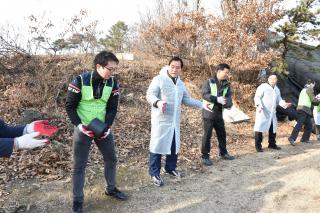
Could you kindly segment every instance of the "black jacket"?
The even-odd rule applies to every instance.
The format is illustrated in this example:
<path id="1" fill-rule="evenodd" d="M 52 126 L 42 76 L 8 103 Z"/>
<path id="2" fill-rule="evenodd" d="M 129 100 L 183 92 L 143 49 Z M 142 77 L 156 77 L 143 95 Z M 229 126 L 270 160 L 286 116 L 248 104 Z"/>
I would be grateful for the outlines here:
<path id="1" fill-rule="evenodd" d="M 0 157 L 10 157 L 13 151 L 14 143 L 14 139 L 15 137 L 19 137 L 23 135 L 23 131 L 25 126 L 9 126 L 6 124 L 1 120 L 0 121 Z"/>
<path id="2" fill-rule="evenodd" d="M 81 78 L 82 77 L 78 76 L 69 84 L 68 88 L 66 105 L 66 109 L 68 116 L 73 124 L 76 126 L 81 124 L 81 120 L 77 113 L 77 108 L 82 96 L 81 93 L 82 83 Z M 110 128 L 115 118 L 117 111 L 119 96 L 119 87 L 117 82 L 114 78 L 112 92 L 106 106 L 106 117 L 105 122 Z M 112 83 L 111 79 L 105 80 L 95 71 L 93 72 L 92 81 L 94 97 L 97 99 L 101 98 L 105 84 L 110 84 Z"/>
<path id="3" fill-rule="evenodd" d="M 222 114 L 223 108 L 231 108 L 233 104 L 232 101 L 232 93 L 229 81 L 227 80 L 218 81 L 217 77 L 216 76 L 214 77 L 209 79 L 204 82 L 202 90 L 202 98 L 207 101 L 214 103 L 214 106 L 212 112 L 210 112 L 204 109 L 202 111 L 203 118 L 210 119 L 220 119 L 222 118 Z M 223 106 L 219 103 L 217 101 L 217 97 L 222 96 L 225 88 L 229 88 L 225 96 L 227 100 L 226 104 Z M 217 96 L 212 96 L 211 93 L 210 82 L 212 83 L 216 83 L 217 85 Z"/>

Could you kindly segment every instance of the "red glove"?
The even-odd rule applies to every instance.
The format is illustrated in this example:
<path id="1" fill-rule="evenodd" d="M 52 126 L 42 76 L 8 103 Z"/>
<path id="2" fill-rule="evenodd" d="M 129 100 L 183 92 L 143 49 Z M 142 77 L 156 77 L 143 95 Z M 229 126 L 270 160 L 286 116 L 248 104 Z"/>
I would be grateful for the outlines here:
<path id="1" fill-rule="evenodd" d="M 40 135 L 51 136 L 57 132 L 58 130 L 58 128 L 54 126 L 50 125 L 48 120 L 38 120 L 26 125 L 25 129 L 25 133 L 39 132 Z"/>
<path id="2" fill-rule="evenodd" d="M 163 114 L 165 110 L 166 102 L 165 101 L 161 101 L 161 100 L 157 102 L 157 105 L 160 110 L 161 108 L 161 110 Z"/>
<path id="3" fill-rule="evenodd" d="M 87 126 L 83 125 L 84 124 L 80 124 L 77 126 L 80 131 L 84 134 L 90 137 L 90 138 L 94 138 L 94 134 L 93 131 L 89 130 L 88 130 Z"/>

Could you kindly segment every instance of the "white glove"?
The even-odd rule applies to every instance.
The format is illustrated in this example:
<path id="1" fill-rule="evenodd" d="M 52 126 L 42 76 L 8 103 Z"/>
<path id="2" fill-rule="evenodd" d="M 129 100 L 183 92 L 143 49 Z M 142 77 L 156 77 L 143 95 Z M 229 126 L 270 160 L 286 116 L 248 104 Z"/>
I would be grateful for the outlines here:
<path id="1" fill-rule="evenodd" d="M 100 137 L 100 139 L 104 139 L 108 137 L 108 134 L 109 136 L 111 132 L 111 128 L 110 128 L 105 132 L 104 132 L 103 136 Z"/>
<path id="2" fill-rule="evenodd" d="M 161 110 L 163 114 L 165 110 L 166 102 L 165 101 L 161 101 L 161 100 L 157 102 L 157 106 L 160 110 L 161 108 Z"/>
<path id="3" fill-rule="evenodd" d="M 90 137 L 90 138 L 94 138 L 94 134 L 93 131 L 87 129 L 87 126 L 83 125 L 84 124 L 80 124 L 77 126 L 80 131 L 81 132 L 86 135 Z"/>
<path id="4" fill-rule="evenodd" d="M 227 104 L 226 103 L 226 98 L 222 96 L 218 97 L 217 98 L 217 102 L 223 105 Z"/>
<path id="5" fill-rule="evenodd" d="M 38 132 L 34 132 L 32 133 L 26 134 L 20 137 L 14 138 L 14 147 L 17 149 L 31 149 L 48 144 L 50 143 L 48 139 L 37 139 L 35 138 L 41 134 Z"/>

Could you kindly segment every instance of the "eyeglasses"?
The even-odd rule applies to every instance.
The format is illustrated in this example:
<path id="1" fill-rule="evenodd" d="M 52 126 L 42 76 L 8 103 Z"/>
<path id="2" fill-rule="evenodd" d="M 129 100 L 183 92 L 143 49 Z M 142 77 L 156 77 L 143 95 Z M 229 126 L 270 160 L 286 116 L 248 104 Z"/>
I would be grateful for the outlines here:
<path id="1" fill-rule="evenodd" d="M 103 66 L 103 68 L 108 70 L 112 72 L 117 70 L 117 68 L 113 67 L 111 67 Z"/>

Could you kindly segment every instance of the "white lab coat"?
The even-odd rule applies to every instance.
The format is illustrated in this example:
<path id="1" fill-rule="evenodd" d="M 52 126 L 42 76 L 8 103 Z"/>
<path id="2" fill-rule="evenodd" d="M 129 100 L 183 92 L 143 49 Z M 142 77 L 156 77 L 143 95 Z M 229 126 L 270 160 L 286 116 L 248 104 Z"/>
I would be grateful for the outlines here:
<path id="1" fill-rule="evenodd" d="M 158 154 L 171 154 L 171 148 L 174 132 L 175 134 L 176 154 L 179 153 L 180 147 L 180 126 L 181 104 L 184 104 L 195 108 L 202 109 L 202 102 L 191 98 L 184 84 L 180 78 L 178 78 L 176 84 L 173 83 L 172 79 L 168 76 L 167 71 L 169 67 L 167 66 L 161 69 L 160 74 L 154 77 L 147 91 L 147 100 L 151 106 L 151 129 L 150 152 Z M 162 114 L 162 110 L 153 106 L 153 105 L 157 100 L 161 100 L 166 101 L 165 111 Z"/>
<path id="2" fill-rule="evenodd" d="M 320 112 L 318 112 L 317 107 L 319 106 L 314 106 L 313 114 L 315 123 L 316 125 L 320 125 Z"/>
<path id="3" fill-rule="evenodd" d="M 276 85 L 274 88 L 267 83 L 263 83 L 257 88 L 254 100 L 256 108 L 256 114 L 254 127 L 254 131 L 259 132 L 268 132 L 272 121 L 273 127 L 273 133 L 276 133 L 277 125 L 276 109 L 277 105 L 279 105 L 283 107 L 286 102 L 282 100 L 281 96 L 280 91 Z M 261 106 L 263 107 L 262 111 L 260 107 Z"/>

